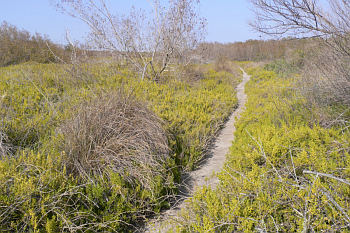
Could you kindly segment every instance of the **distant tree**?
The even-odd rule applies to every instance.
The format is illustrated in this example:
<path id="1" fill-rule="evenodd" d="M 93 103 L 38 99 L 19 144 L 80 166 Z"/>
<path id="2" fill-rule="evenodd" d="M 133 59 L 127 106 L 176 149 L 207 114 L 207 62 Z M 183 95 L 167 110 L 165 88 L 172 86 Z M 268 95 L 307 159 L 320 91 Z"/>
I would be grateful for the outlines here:
<path id="1" fill-rule="evenodd" d="M 246 42 L 224 43 L 217 43 L 219 42 L 211 43 L 205 42 L 197 46 L 197 50 L 200 50 L 201 56 L 204 62 L 209 63 L 215 62 L 225 56 L 228 60 L 247 61 L 271 61 L 277 59 L 293 59 L 290 55 L 295 53 L 296 50 L 307 50 L 306 46 L 306 40 L 296 40 L 289 38 L 291 39 L 273 40 L 247 40 Z"/>
<path id="2" fill-rule="evenodd" d="M 54 43 L 45 36 L 42 36 L 38 33 L 31 35 L 28 31 L 24 30 L 19 30 L 16 26 L 12 25 L 5 21 L 0 25 L 0 66 L 6 66 L 14 64 L 18 64 L 23 62 L 32 61 L 43 63 L 53 62 L 56 61 L 54 53 L 55 54 L 62 56 L 63 49 Z"/>
<path id="3" fill-rule="evenodd" d="M 206 20 L 200 17 L 198 9 L 199 0 L 170 0 L 167 7 L 162 6 L 159 0 L 154 0 L 152 3 L 153 10 L 150 15 L 146 15 L 144 11 L 133 8 L 129 15 L 121 15 L 111 13 L 105 1 L 106 0 L 50 0 L 57 10 L 61 10 L 71 16 L 78 18 L 86 23 L 90 27 L 89 40 L 97 49 L 107 51 L 113 51 L 121 54 L 140 74 L 142 79 L 145 77 L 159 79 L 163 72 L 174 67 L 175 64 L 187 64 L 191 59 L 191 55 L 194 48 L 203 40 L 206 33 Z"/>

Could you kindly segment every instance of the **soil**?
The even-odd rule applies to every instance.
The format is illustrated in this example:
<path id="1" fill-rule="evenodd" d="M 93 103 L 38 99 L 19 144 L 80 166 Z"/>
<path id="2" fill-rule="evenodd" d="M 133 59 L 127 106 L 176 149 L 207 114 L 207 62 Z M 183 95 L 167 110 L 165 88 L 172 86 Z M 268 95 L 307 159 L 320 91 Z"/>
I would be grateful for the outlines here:
<path id="1" fill-rule="evenodd" d="M 238 102 L 238 108 L 233 112 L 224 126 L 219 132 L 217 137 L 213 140 L 205 158 L 196 170 L 193 171 L 188 174 L 184 175 L 182 185 L 180 189 L 180 194 L 174 206 L 170 209 L 162 213 L 157 219 L 154 219 L 143 229 L 139 232 L 154 233 L 161 233 L 166 232 L 174 227 L 174 222 L 176 222 L 181 211 L 186 205 L 185 200 L 191 196 L 196 190 L 196 189 L 205 185 L 210 186 L 214 190 L 219 181 L 215 174 L 220 172 L 224 163 L 227 154 L 234 138 L 235 125 L 235 120 L 240 118 L 240 114 L 244 111 L 247 96 L 244 92 L 245 85 L 250 78 L 243 70 L 243 81 L 236 87 Z"/>

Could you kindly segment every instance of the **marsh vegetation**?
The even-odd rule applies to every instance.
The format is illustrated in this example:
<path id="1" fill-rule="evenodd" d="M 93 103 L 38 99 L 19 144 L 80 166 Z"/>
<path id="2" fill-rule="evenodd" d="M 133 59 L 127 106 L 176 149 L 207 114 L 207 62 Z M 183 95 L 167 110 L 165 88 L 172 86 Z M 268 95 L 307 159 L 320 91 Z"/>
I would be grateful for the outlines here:
<path id="1" fill-rule="evenodd" d="M 56 45 L 43 35 L 32 35 L 4 21 L 0 29 L 0 231 L 17 232 L 132 232 L 137 230 L 151 217 L 170 207 L 176 198 L 183 174 L 196 168 L 204 156 L 209 142 L 237 106 L 235 87 L 241 82 L 241 66 L 253 76 L 247 87 L 248 100 L 245 111 L 236 126 L 235 138 L 222 170 L 217 176 L 221 181 L 214 191 L 208 187 L 199 188 L 183 211 L 174 231 L 183 232 L 346 232 L 350 230 L 349 173 L 349 124 L 350 120 L 349 103 L 349 37 L 348 18 L 350 10 L 348 1 L 329 0 L 327 7 L 318 1 L 281 0 L 251 0 L 256 13 L 256 21 L 250 22 L 255 30 L 278 37 L 267 41 L 254 40 L 225 44 L 204 42 L 205 22 L 197 11 L 197 1 L 172 0 L 167 8 L 163 8 L 157 0 L 151 15 L 133 10 L 129 16 L 112 15 L 102 0 L 96 5 L 82 1 L 56 1 L 55 7 L 87 22 L 91 26 L 90 44 L 82 46 L 69 42 L 64 46 Z M 147 19 L 145 24 L 139 24 L 141 19 Z"/>

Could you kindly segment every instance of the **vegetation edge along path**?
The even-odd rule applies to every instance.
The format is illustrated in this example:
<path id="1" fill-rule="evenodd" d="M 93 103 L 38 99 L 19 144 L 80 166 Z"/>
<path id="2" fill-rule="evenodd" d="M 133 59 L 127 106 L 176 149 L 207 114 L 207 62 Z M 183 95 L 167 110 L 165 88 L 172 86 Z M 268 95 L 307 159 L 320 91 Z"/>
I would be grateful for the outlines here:
<path id="1" fill-rule="evenodd" d="M 219 180 L 216 176 L 212 176 L 212 174 L 220 172 L 232 142 L 234 139 L 235 124 L 236 118 L 239 119 L 241 114 L 244 110 L 247 96 L 244 92 L 245 84 L 249 81 L 250 77 L 243 69 L 243 81 L 236 87 L 238 103 L 238 108 L 230 116 L 223 128 L 219 133 L 217 137 L 213 142 L 210 150 L 208 150 L 206 158 L 199 167 L 199 168 L 189 174 L 184 179 L 183 186 L 180 190 L 181 196 L 179 199 L 177 204 L 170 209 L 166 211 L 157 219 L 151 222 L 143 231 L 148 233 L 157 232 L 166 232 L 174 227 L 170 222 L 176 221 L 177 217 L 186 204 L 185 200 L 195 192 L 197 188 L 206 185 L 215 188 Z"/>

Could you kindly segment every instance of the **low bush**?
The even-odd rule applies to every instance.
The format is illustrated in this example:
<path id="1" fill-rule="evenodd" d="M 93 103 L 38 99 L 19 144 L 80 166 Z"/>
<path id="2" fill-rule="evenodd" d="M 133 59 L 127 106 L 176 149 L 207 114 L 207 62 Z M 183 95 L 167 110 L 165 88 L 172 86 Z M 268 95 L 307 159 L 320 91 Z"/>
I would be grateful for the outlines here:
<path id="1" fill-rule="evenodd" d="M 0 230 L 14 232 L 44 231 L 51 232 L 116 231 L 125 232 L 135 230 L 139 224 L 151 215 L 167 208 L 175 196 L 182 169 L 193 169 L 203 156 L 208 142 L 214 135 L 237 104 L 234 89 L 240 79 L 227 72 L 218 72 L 206 68 L 203 78 L 196 80 L 170 76 L 163 82 L 141 81 L 131 71 L 113 63 L 100 63 L 78 64 L 81 70 L 77 73 L 68 72 L 66 65 L 56 64 L 39 64 L 28 63 L 0 68 L 0 93 L 5 96 L 1 102 L 0 115 L 2 119 L 0 127 L 8 137 L 8 141 L 13 147 L 14 156 L 0 159 Z M 118 93 L 121 89 L 126 93 L 133 93 L 134 99 L 107 93 Z"/>
<path id="2" fill-rule="evenodd" d="M 274 72 L 259 69 L 251 70 L 252 81 L 247 84 L 248 101 L 245 112 L 236 124 L 235 138 L 222 171 L 219 175 L 220 183 L 216 190 L 204 187 L 196 192 L 193 198 L 189 199 L 189 206 L 182 214 L 182 220 L 177 228 L 177 232 L 251 232 L 255 231 L 266 232 L 319 232 L 323 231 L 342 232 L 349 232 L 350 212 L 350 204 L 349 193 L 350 189 L 349 144 L 350 135 L 347 128 L 325 128 L 308 120 L 308 110 L 302 109 L 306 101 L 295 88 L 295 78 L 278 77 Z"/>
<path id="3" fill-rule="evenodd" d="M 62 164 L 68 159 L 64 153 L 57 153 L 43 154 L 32 151 L 27 151 L 16 157 L 7 158 L 0 160 L 0 231 L 9 232 L 123 232 L 133 231 L 138 227 L 140 222 L 155 211 L 167 206 L 164 190 L 164 186 L 169 188 L 169 183 L 158 176 L 153 177 L 153 187 L 144 190 L 141 183 L 136 181 L 131 184 L 120 174 L 112 172 L 107 176 L 94 176 L 91 181 L 83 181 L 67 174 L 66 169 Z"/>
<path id="4" fill-rule="evenodd" d="M 7 134 L 8 138 L 14 149 L 33 148 L 37 148 L 43 143 L 44 139 L 61 122 L 70 117 L 71 111 L 70 107 L 82 100 L 84 98 L 88 98 L 90 91 L 87 90 L 93 81 L 88 82 L 71 76 L 65 71 L 63 65 L 53 64 L 38 64 L 28 63 L 15 66 L 4 67 L 0 69 L 0 92 L 4 97 L 1 102 L 0 115 L 2 119 L 1 126 L 3 132 Z"/>
<path id="5" fill-rule="evenodd" d="M 205 154 L 209 141 L 213 137 L 230 114 L 237 105 L 237 100 L 234 89 L 240 80 L 228 72 L 219 72 L 209 69 L 204 75 L 203 79 L 193 83 L 193 79 L 189 84 L 185 81 L 169 80 L 167 84 L 159 85 L 152 83 L 145 85 L 136 85 L 134 91 L 137 96 L 144 96 L 145 100 L 150 100 L 150 108 L 160 117 L 167 122 L 167 130 L 175 137 L 170 140 L 172 150 L 177 154 L 176 158 L 179 165 L 186 170 L 190 170 L 194 169 Z"/>

